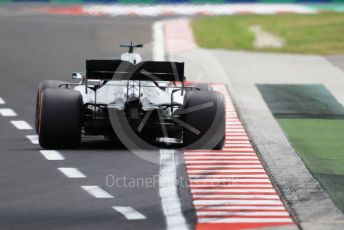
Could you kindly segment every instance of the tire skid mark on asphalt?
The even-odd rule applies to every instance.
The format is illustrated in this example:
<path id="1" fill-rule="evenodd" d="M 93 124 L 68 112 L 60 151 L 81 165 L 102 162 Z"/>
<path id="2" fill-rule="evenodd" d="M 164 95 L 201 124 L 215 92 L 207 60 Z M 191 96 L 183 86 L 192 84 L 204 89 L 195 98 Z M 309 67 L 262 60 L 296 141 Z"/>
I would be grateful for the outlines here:
<path id="1" fill-rule="evenodd" d="M 145 216 L 141 213 L 132 208 L 133 207 L 127 206 L 113 206 L 112 208 L 116 211 L 123 215 L 127 220 L 141 220 L 146 219 L 146 216 Z"/>
<path id="2" fill-rule="evenodd" d="M 12 120 L 11 122 L 17 129 L 22 130 L 32 130 L 32 128 L 26 121 L 22 120 Z"/>
<path id="3" fill-rule="evenodd" d="M 5 117 L 13 117 L 17 116 L 17 113 L 13 110 L 9 108 L 1 108 L 0 110 L 0 114 Z"/>
<path id="4" fill-rule="evenodd" d="M 291 217 L 281 201 L 259 159 L 238 116 L 228 92 L 224 84 L 213 84 L 214 90 L 218 91 L 225 95 L 226 111 L 226 127 L 225 134 L 226 138 L 223 150 L 203 150 L 185 151 L 184 156 L 185 162 L 189 179 L 189 183 L 196 211 L 197 221 L 196 229 L 238 229 L 264 227 L 279 226 L 293 224 Z"/>

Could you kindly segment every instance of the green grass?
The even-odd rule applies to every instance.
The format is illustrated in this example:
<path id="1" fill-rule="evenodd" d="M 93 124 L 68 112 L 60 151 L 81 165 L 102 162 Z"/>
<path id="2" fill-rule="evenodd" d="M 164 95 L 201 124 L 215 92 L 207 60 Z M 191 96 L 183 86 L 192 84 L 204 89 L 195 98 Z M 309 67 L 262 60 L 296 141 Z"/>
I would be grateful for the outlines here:
<path id="1" fill-rule="evenodd" d="M 207 48 L 215 48 L 237 50 L 257 50 L 296 53 L 319 54 L 344 54 L 344 13 L 320 13 L 322 14 L 304 15 L 291 14 L 275 15 L 241 15 L 231 16 L 201 17 L 192 21 L 192 26 L 197 43 L 202 47 Z M 266 31 L 285 39 L 286 43 L 283 48 L 271 48 L 257 49 L 253 47 L 254 35 L 248 28 L 253 25 L 260 25 Z"/>
<path id="2" fill-rule="evenodd" d="M 293 119 L 288 118 L 284 119 L 277 119 L 287 135 L 289 140 L 297 152 L 311 172 L 326 190 L 339 208 L 344 212 L 344 120 L 316 119 Z"/>

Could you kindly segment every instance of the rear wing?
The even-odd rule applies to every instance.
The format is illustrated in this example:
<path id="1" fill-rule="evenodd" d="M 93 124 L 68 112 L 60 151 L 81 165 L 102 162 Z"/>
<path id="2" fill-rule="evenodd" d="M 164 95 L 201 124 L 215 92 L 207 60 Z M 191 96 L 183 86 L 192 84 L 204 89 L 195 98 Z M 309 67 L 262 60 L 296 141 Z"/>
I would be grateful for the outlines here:
<path id="1" fill-rule="evenodd" d="M 120 60 L 86 60 L 86 79 L 113 80 L 128 80 L 151 81 L 178 81 L 182 82 L 185 81 L 184 72 L 184 63 L 176 62 L 151 61 L 141 62 L 135 65 L 129 62 Z"/>

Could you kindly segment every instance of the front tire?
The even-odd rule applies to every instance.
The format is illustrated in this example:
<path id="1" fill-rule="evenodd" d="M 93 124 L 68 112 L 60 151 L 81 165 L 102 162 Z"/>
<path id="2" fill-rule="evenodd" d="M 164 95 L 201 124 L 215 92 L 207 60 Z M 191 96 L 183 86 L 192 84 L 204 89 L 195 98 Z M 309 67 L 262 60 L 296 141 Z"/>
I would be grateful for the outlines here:
<path id="1" fill-rule="evenodd" d="M 82 95 L 77 91 L 67 89 L 55 88 L 48 88 L 42 91 L 40 100 L 39 129 L 39 143 L 44 148 L 74 148 L 80 146 L 81 136 L 82 103 Z"/>

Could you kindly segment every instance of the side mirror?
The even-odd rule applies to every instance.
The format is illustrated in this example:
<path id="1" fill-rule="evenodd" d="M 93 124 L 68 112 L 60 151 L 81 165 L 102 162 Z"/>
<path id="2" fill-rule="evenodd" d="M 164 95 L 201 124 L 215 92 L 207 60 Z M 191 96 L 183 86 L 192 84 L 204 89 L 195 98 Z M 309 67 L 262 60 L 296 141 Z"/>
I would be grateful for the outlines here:
<path id="1" fill-rule="evenodd" d="M 72 75 L 72 79 L 84 80 L 85 79 L 84 74 L 83 72 L 73 72 Z"/>

